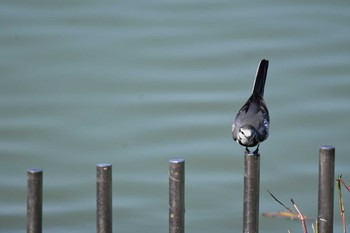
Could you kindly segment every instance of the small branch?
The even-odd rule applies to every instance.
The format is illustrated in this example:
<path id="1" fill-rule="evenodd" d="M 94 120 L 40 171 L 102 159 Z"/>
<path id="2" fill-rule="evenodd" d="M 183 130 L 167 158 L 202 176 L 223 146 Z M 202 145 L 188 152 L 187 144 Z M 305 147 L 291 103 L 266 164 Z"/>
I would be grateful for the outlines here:
<path id="1" fill-rule="evenodd" d="M 346 227 L 345 214 L 345 210 L 342 197 L 341 188 L 341 182 L 348 190 L 348 187 L 344 182 L 342 179 L 342 178 L 341 174 L 336 180 L 338 188 L 338 193 L 339 203 L 341 215 L 343 227 L 343 233 L 346 233 Z"/>
<path id="2" fill-rule="evenodd" d="M 314 224 L 310 225 L 312 226 L 313 233 L 316 233 L 315 229 Z"/>
<path id="3" fill-rule="evenodd" d="M 291 213 L 294 215 L 297 215 L 295 212 L 285 205 L 280 201 L 268 190 L 267 191 L 272 197 L 275 201 L 276 201 Z"/>
<path id="4" fill-rule="evenodd" d="M 307 229 L 304 215 L 303 215 L 297 206 L 293 199 L 291 199 L 291 201 L 294 207 L 297 211 L 298 212 L 298 216 L 302 223 L 304 233 L 308 233 Z"/>
<path id="5" fill-rule="evenodd" d="M 350 191 L 350 185 L 348 185 L 343 181 L 342 176 L 343 175 L 340 175 L 337 180 L 341 180 L 340 181 L 344 186 L 347 190 L 349 193 Z"/>

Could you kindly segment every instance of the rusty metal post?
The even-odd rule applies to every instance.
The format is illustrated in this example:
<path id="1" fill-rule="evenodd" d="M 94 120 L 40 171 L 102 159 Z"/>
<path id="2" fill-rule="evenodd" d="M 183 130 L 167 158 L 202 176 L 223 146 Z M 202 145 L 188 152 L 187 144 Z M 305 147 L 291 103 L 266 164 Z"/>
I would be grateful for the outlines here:
<path id="1" fill-rule="evenodd" d="M 333 233 L 333 223 L 334 201 L 334 175 L 335 147 L 331 146 L 321 146 L 319 153 L 319 178 L 318 201 L 318 233 Z"/>
<path id="2" fill-rule="evenodd" d="M 29 169 L 27 172 L 27 233 L 42 233 L 42 204 L 43 182 L 43 170 L 39 169 Z"/>
<path id="3" fill-rule="evenodd" d="M 97 216 L 96 214 L 97 222 L 97 233 L 112 233 L 112 165 L 110 164 L 101 163 L 96 165 L 97 178 L 96 183 L 96 190 L 97 198 L 96 196 L 97 204 Z"/>
<path id="4" fill-rule="evenodd" d="M 259 229 L 259 200 L 260 178 L 260 154 L 246 151 L 244 157 L 244 195 L 243 218 L 243 233 L 258 233 Z"/>
<path id="5" fill-rule="evenodd" d="M 185 220 L 184 215 L 185 210 L 184 193 L 185 186 L 184 175 L 185 170 L 184 166 L 186 161 L 182 159 L 173 159 L 169 161 L 169 233 L 185 233 L 184 224 Z"/>

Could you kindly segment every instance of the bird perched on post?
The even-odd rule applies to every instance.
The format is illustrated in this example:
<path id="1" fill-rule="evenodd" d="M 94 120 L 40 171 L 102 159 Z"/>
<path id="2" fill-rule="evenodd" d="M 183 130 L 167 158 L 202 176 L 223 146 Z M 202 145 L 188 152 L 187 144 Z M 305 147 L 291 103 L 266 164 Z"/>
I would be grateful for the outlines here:
<path id="1" fill-rule="evenodd" d="M 238 112 L 232 125 L 232 135 L 233 139 L 241 145 L 246 147 L 246 151 L 250 153 L 248 147 L 258 146 L 254 152 L 255 155 L 258 151 L 260 143 L 267 139 L 269 132 L 269 124 L 270 122 L 268 109 L 263 98 L 265 84 L 269 62 L 268 60 L 263 59 L 258 66 L 254 84 L 253 90 L 251 95 L 247 101 Z"/>

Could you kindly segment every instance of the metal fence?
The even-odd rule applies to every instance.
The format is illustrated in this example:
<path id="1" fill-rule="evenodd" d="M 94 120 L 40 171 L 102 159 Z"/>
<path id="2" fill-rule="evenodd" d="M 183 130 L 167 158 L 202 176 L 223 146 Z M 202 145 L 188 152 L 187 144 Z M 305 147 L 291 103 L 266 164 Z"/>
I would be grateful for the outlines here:
<path id="1" fill-rule="evenodd" d="M 331 146 L 321 146 L 319 156 L 319 179 L 318 202 L 318 233 L 333 233 L 333 211 L 334 189 L 334 170 L 335 148 Z M 259 198 L 260 176 L 260 153 L 255 154 L 246 152 L 244 156 L 244 188 L 243 219 L 243 232 L 257 233 L 259 228 Z M 185 160 L 181 159 L 171 159 L 169 162 L 169 233 L 185 233 Z M 112 164 L 101 163 L 96 165 L 96 210 L 97 216 L 96 223 L 97 233 L 112 233 Z M 29 169 L 27 172 L 27 233 L 42 233 L 42 204 L 43 182 L 43 170 L 39 169 Z"/>

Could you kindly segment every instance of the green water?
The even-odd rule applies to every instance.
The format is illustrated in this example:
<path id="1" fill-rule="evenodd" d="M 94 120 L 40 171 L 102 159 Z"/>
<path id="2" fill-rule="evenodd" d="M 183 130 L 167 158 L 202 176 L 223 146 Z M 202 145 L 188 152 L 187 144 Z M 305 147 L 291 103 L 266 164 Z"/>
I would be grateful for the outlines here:
<path id="1" fill-rule="evenodd" d="M 336 175 L 342 174 L 350 184 L 349 158 L 347 152 L 349 148 L 350 74 L 350 5 L 347 1 L 329 2 L 315 1 L 308 3 L 301 1 L 256 1 L 240 2 L 220 0 L 216 1 L 32 1 L 1 1 L 0 6 L 0 154 L 0 232 L 17 233 L 26 230 L 26 172 L 28 168 L 44 168 L 44 208 L 43 231 L 48 232 L 95 232 L 95 164 L 102 162 L 113 163 L 113 180 L 114 232 L 132 233 L 139 232 L 168 232 L 168 159 L 183 157 L 186 161 L 186 232 L 242 232 L 243 148 L 232 141 L 230 129 L 233 118 L 250 93 L 257 65 L 263 57 L 271 60 L 265 94 L 271 117 L 270 138 L 261 145 L 261 186 L 260 213 L 284 210 L 264 190 L 269 190 L 287 205 L 292 197 L 306 215 L 317 217 L 318 148 L 326 143 L 336 147 Z M 302 232 L 300 222 L 261 217 L 260 232 Z M 337 207 L 335 213 L 335 233 L 342 230 Z M 350 205 L 350 197 L 346 193 L 344 199 L 346 207 Z"/>

